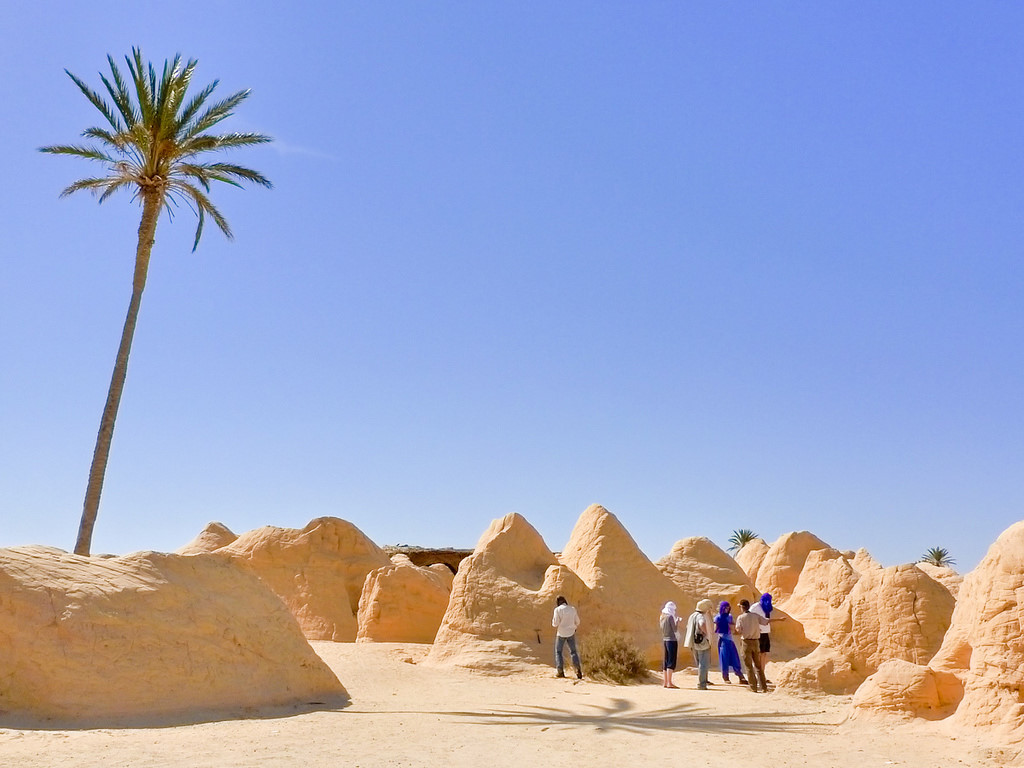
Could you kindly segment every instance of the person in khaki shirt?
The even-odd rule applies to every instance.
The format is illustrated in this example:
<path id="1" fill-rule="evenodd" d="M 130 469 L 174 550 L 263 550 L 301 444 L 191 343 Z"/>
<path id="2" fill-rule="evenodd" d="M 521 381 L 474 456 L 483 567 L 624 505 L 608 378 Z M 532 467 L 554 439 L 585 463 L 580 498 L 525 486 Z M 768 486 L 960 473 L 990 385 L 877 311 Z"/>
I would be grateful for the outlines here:
<path id="1" fill-rule="evenodd" d="M 760 686 L 760 691 L 767 692 L 767 684 L 762 662 L 759 643 L 762 623 L 767 624 L 768 620 L 750 612 L 750 602 L 744 598 L 739 604 L 741 608 L 741 614 L 736 620 L 735 627 L 742 640 L 744 664 L 752 691 L 757 692 Z"/>

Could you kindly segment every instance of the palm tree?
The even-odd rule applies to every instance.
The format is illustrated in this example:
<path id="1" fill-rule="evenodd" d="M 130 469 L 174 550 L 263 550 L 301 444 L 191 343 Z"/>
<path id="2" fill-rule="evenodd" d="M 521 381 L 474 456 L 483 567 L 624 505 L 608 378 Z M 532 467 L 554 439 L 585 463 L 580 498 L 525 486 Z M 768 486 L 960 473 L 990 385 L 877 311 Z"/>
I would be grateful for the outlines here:
<path id="1" fill-rule="evenodd" d="M 737 552 L 741 549 L 748 543 L 758 538 L 758 534 L 749 529 L 739 529 L 734 531 L 728 542 L 729 544 L 728 551 L 733 552 Z"/>
<path id="2" fill-rule="evenodd" d="M 99 74 L 110 101 L 68 70 L 64 70 L 89 101 L 100 111 L 109 127 L 90 127 L 81 134 L 96 144 L 46 146 L 40 152 L 80 157 L 103 165 L 103 175 L 78 180 L 62 191 L 61 198 L 81 190 L 91 190 L 101 203 L 117 191 L 126 190 L 141 206 L 132 293 L 94 451 L 75 553 L 88 556 L 115 423 L 126 375 L 128 361 L 160 212 L 183 203 L 199 217 L 192 251 L 198 246 L 207 214 L 230 240 L 233 236 L 227 221 L 208 197 L 212 181 L 240 187 L 243 181 L 271 187 L 271 183 L 257 171 L 231 163 L 202 161 L 213 152 L 269 142 L 269 136 L 253 133 L 212 134 L 208 131 L 225 119 L 250 95 L 245 89 L 213 103 L 208 102 L 219 82 L 215 81 L 185 101 L 197 60 L 190 60 L 183 64 L 180 55 L 164 63 L 162 74 L 144 60 L 140 49 L 133 47 L 131 56 L 125 56 L 131 83 L 127 82 L 109 54 L 110 78 Z"/>
<path id="3" fill-rule="evenodd" d="M 946 549 L 941 547 L 932 547 L 925 551 L 925 553 L 919 558 L 919 562 L 931 564 L 940 567 L 952 567 L 956 561 L 950 556 L 950 552 Z"/>

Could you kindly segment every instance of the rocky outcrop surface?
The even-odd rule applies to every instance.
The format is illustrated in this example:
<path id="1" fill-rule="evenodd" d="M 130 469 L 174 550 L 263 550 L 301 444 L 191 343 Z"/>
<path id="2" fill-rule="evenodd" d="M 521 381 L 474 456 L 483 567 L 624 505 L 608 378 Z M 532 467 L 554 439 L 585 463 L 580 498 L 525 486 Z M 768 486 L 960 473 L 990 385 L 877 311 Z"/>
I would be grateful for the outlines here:
<path id="1" fill-rule="evenodd" d="M 759 591 L 772 594 L 774 601 L 782 605 L 795 590 L 808 555 L 813 551 L 829 549 L 829 545 L 813 534 L 806 531 L 786 533 L 769 547 L 758 567 L 754 581 Z"/>
<path id="2" fill-rule="evenodd" d="M 816 642 L 821 640 L 826 630 L 831 615 L 850 594 L 861 575 L 842 553 L 831 548 L 813 550 L 808 553 L 793 593 L 784 602 L 786 611 L 801 622 L 807 637 Z"/>
<path id="3" fill-rule="evenodd" d="M 958 597 L 960 587 L 963 581 L 963 576 L 950 567 L 944 566 L 937 566 L 930 563 L 918 562 L 917 566 L 934 579 L 945 586 L 950 592 L 954 598 Z"/>
<path id="4" fill-rule="evenodd" d="M 196 554 L 212 552 L 233 542 L 239 537 L 224 525 L 218 522 L 210 522 L 203 529 L 189 544 L 177 550 L 176 554 Z"/>
<path id="5" fill-rule="evenodd" d="M 316 518 L 302 529 L 266 527 L 247 532 L 227 546 L 217 549 L 215 553 L 247 568 L 261 578 L 288 606 L 309 640 L 355 641 L 357 633 L 356 615 L 364 582 L 369 571 L 392 564 L 387 554 L 351 523 L 332 517 Z"/>
<path id="6" fill-rule="evenodd" d="M 399 642 L 432 643 L 448 605 L 454 576 L 447 565 L 439 564 L 426 568 L 415 566 L 406 555 L 392 555 L 392 564 L 373 570 L 366 576 L 358 608 L 358 642 Z"/>
<path id="7" fill-rule="evenodd" d="M 676 542 L 669 553 L 655 563 L 656 567 L 676 585 L 683 594 L 684 604 L 679 606 L 679 610 L 690 612 L 698 600 L 709 598 L 716 602 L 727 600 L 734 605 L 741 599 L 747 599 L 752 602 L 760 597 L 752 581 L 734 559 L 709 539 L 704 537 L 690 537 Z"/>
<path id="8" fill-rule="evenodd" d="M 603 628 L 623 633 L 655 664 L 663 657 L 663 646 L 659 625 L 659 615 L 666 601 L 676 601 L 680 617 L 688 615 L 699 596 L 685 593 L 647 558 L 617 518 L 602 506 L 593 504 L 581 514 L 560 557 L 560 562 L 578 576 L 590 591 L 585 605 L 588 621 Z"/>
<path id="9" fill-rule="evenodd" d="M 852 701 L 855 717 L 863 718 L 867 715 L 880 713 L 934 720 L 945 718 L 954 710 L 962 695 L 962 689 L 952 673 L 934 670 L 930 667 L 902 660 L 890 660 L 885 662 L 857 688 Z"/>
<path id="10" fill-rule="evenodd" d="M 775 677 L 781 689 L 824 691 L 830 693 L 848 693 L 853 691 L 885 661 L 894 659 L 926 664 L 938 649 L 950 624 L 954 601 L 947 589 L 915 566 L 906 565 L 863 573 L 845 600 L 831 613 L 819 646 L 805 657 L 789 662 Z"/>
<path id="11" fill-rule="evenodd" d="M 258 578 L 222 559 L 204 555 L 188 557 L 147 552 L 116 558 L 87 558 L 48 548 L 29 547 L 0 550 L 0 713 L 20 721 L 39 717 L 70 723 L 99 724 L 200 718 L 209 713 L 318 701 L 339 700 L 346 692 L 329 668 L 314 653 L 285 606 Z"/>
<path id="12" fill-rule="evenodd" d="M 511 514 L 494 521 L 478 542 L 473 554 L 462 562 L 453 583 L 450 600 L 426 663 L 466 667 L 487 673 L 499 674 L 522 669 L 524 665 L 540 663 L 550 664 L 553 654 L 553 634 L 551 619 L 557 595 L 562 595 L 579 608 L 584 623 L 588 622 L 587 599 L 589 590 L 571 570 L 558 562 L 537 531 L 519 514 Z"/>
<path id="13" fill-rule="evenodd" d="M 735 561 L 748 576 L 751 582 L 756 585 L 759 571 L 762 563 L 770 548 L 768 544 L 760 537 L 749 542 L 740 549 L 735 556 Z"/>
<path id="14" fill-rule="evenodd" d="M 925 669 L 915 671 L 916 676 L 935 675 L 942 691 L 943 700 L 956 708 L 950 720 L 957 724 L 988 729 L 1017 742 L 1024 741 L 1024 525 L 1023 521 L 1013 525 L 998 538 L 976 569 L 963 579 L 950 627 L 939 650 Z M 889 711 L 919 714 L 898 678 L 876 695 L 869 689 L 858 697 L 858 712 Z"/>

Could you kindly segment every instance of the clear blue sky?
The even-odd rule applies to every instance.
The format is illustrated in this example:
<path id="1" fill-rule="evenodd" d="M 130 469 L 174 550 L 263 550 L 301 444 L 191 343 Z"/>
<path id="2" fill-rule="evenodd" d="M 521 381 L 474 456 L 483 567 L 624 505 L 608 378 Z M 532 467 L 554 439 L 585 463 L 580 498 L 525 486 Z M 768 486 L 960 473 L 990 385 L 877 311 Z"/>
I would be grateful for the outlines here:
<path id="1" fill-rule="evenodd" d="M 96 86 L 108 52 L 120 58 L 135 44 L 158 63 L 178 52 L 198 59 L 197 84 L 220 78 L 222 93 L 249 87 L 254 93 L 227 128 L 268 132 L 277 143 L 227 157 L 266 172 L 276 189 L 218 190 L 215 197 L 236 231 L 234 243 L 209 228 L 197 253 L 190 253 L 195 221 L 185 209 L 160 223 L 94 540 L 95 552 L 177 548 L 213 519 L 239 532 L 267 524 L 298 527 L 323 514 L 349 519 L 380 544 L 472 547 L 493 518 L 520 511 L 557 551 L 585 506 L 600 502 L 616 514 L 653 560 L 685 536 L 704 535 L 724 545 L 732 529 L 748 526 L 769 539 L 807 528 L 840 549 L 865 547 L 887 565 L 911 561 L 932 545 L 948 547 L 966 572 L 1024 508 L 1024 7 L 1016 3 L 770 3 L 186 2 L 167 5 L 101 2 L 66 7 L 21 3 L 5 8 L 0 104 L 5 148 L 0 196 L 0 545 L 73 546 L 94 440 L 129 294 L 139 208 L 123 195 L 99 206 L 86 194 L 59 201 L 61 188 L 94 170 L 86 162 L 38 154 L 39 145 L 70 142 L 102 119 L 62 72 L 66 67 Z"/>

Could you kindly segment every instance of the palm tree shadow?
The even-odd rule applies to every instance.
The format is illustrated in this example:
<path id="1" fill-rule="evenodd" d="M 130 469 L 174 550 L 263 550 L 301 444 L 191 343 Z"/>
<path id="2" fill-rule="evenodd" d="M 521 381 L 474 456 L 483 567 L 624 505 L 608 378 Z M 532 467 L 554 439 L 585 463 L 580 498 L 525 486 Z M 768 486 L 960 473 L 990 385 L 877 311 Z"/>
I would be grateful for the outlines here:
<path id="1" fill-rule="evenodd" d="M 447 712 L 448 716 L 468 719 L 479 725 L 500 725 L 545 726 L 559 728 L 572 728 L 587 727 L 599 732 L 611 732 L 615 731 L 646 735 L 661 731 L 716 732 L 726 734 L 750 734 L 773 731 L 809 732 L 820 729 L 824 724 L 786 720 L 792 715 L 775 712 L 764 712 L 724 715 L 693 704 L 682 704 L 661 709 L 644 711 L 636 709 L 630 701 L 623 699 L 612 699 L 608 705 L 586 705 L 586 711 L 569 711 L 548 707 L 532 707 L 514 710 L 497 710 L 485 712 Z"/>

